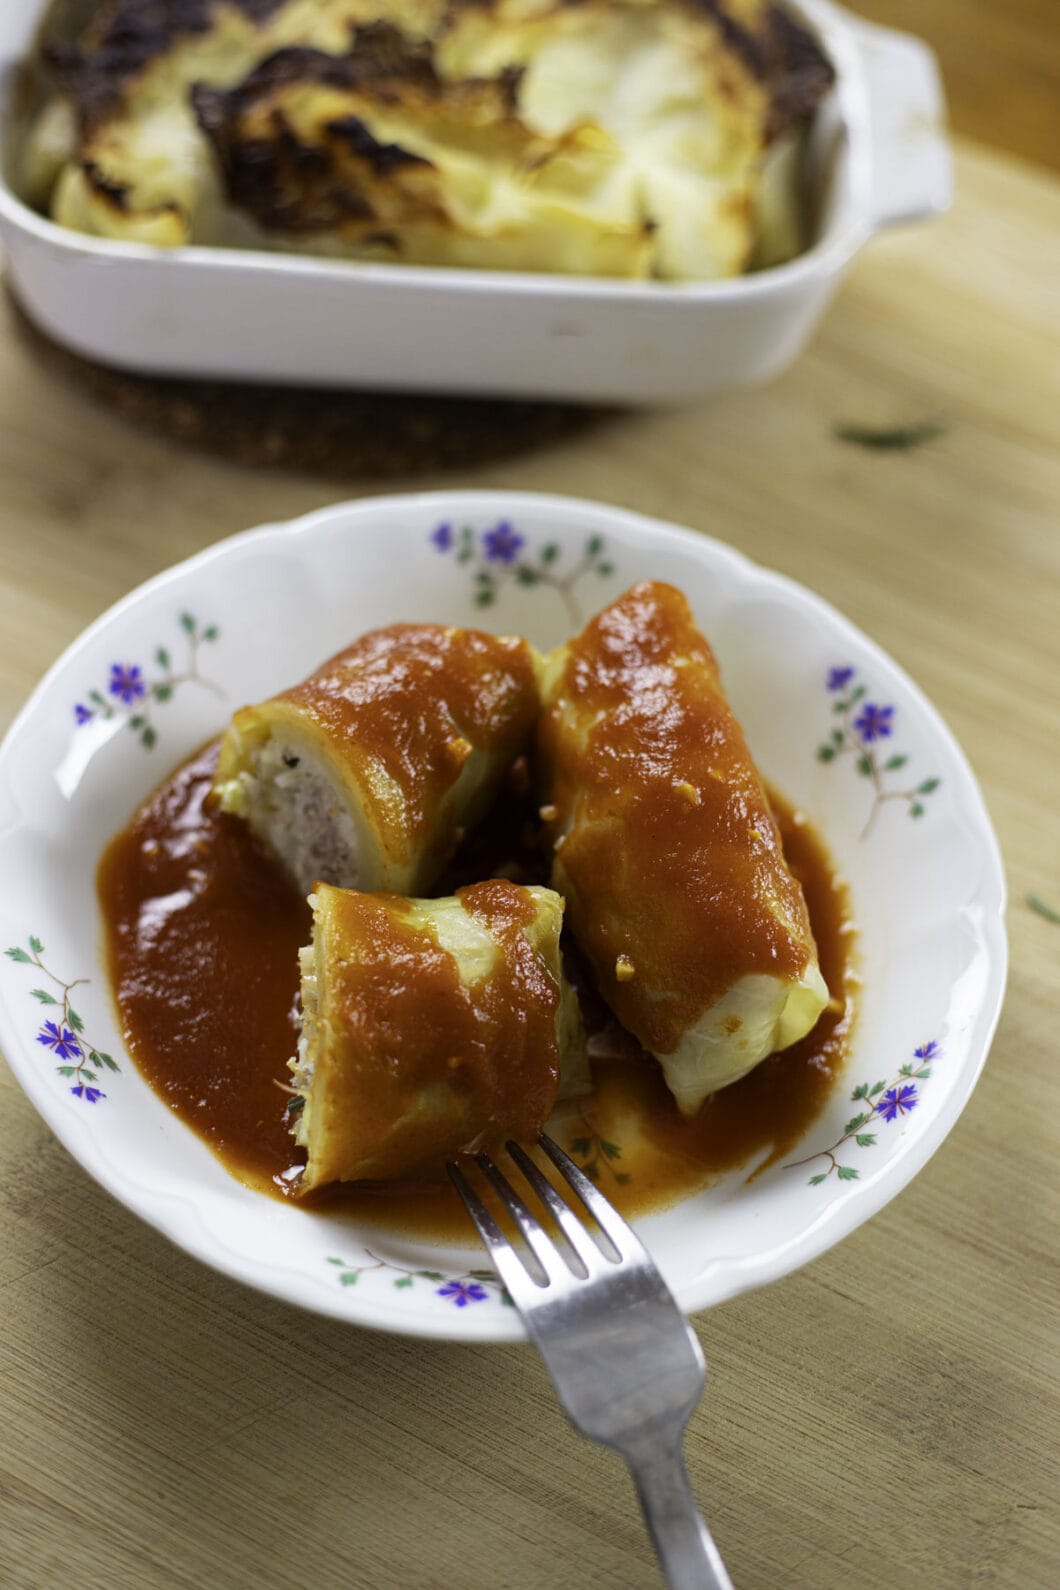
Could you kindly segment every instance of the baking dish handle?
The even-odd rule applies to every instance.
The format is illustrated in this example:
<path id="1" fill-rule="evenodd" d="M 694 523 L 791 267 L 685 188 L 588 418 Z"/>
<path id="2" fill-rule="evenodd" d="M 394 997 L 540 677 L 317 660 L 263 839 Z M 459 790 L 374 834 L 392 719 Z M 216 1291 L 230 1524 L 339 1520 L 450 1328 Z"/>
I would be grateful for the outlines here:
<path id="1" fill-rule="evenodd" d="M 858 20 L 850 28 L 862 60 L 870 128 L 871 162 L 871 222 L 876 229 L 937 214 L 949 207 L 953 192 L 952 161 L 945 129 L 945 99 L 935 56 L 925 43 L 909 35 Z"/>

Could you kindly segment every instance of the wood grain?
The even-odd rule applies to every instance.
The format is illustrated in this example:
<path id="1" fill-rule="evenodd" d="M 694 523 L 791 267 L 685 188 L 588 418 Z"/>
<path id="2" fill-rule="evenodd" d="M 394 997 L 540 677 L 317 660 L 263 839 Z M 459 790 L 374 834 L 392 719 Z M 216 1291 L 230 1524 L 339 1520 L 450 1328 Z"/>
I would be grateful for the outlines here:
<path id="1" fill-rule="evenodd" d="M 970 1586 L 1048 1587 L 1057 1580 L 1056 1196 L 1060 929 L 1026 907 L 1029 890 L 1060 906 L 1057 818 L 1060 552 L 1059 373 L 1055 330 L 1060 188 L 1012 162 L 967 151 L 959 161 L 959 204 L 940 224 L 885 237 L 864 254 L 810 352 L 776 385 L 689 411 L 627 416 L 567 446 L 461 478 L 468 485 L 549 489 L 601 497 L 693 525 L 816 587 L 897 657 L 934 699 L 971 756 L 999 832 L 1011 884 L 1012 983 L 989 1065 L 961 1123 L 915 1184 L 870 1224 L 801 1273 L 698 1319 L 713 1378 L 690 1435 L 692 1477 L 740 1590 L 966 1590 Z M 658 1582 L 620 1465 L 567 1430 L 531 1352 L 411 1343 L 350 1330 L 250 1293 L 184 1256 L 106 1197 L 51 1138 L 5 1070 L 0 1085 L 0 1413 L 0 1580 L 14 1590 L 312 1587 L 410 1590 L 626 1590 Z M 8 721 L 44 669 L 88 621 L 137 582 L 226 533 L 331 501 L 327 483 L 232 468 L 137 434 L 37 365 L 0 323 L 0 724 Z M 836 422 L 906 423 L 938 419 L 945 433 L 912 453 L 868 452 L 835 439 Z"/>

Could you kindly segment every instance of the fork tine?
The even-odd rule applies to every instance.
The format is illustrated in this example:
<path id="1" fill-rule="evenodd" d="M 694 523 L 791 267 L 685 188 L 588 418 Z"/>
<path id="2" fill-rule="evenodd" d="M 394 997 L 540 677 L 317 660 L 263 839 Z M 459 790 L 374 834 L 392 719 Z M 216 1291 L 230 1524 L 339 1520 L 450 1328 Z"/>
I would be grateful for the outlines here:
<path id="1" fill-rule="evenodd" d="M 550 1137 L 543 1133 L 538 1140 L 540 1147 L 544 1150 L 614 1245 L 621 1258 L 647 1257 L 645 1250 L 631 1228 L 599 1191 L 590 1179 Z"/>
<path id="2" fill-rule="evenodd" d="M 517 1304 L 527 1299 L 527 1284 L 539 1289 L 541 1285 L 524 1264 L 488 1209 L 472 1188 L 460 1167 L 450 1161 L 446 1168 L 450 1179 L 462 1199 L 499 1276 L 513 1299 Z"/>
<path id="3" fill-rule="evenodd" d="M 566 1267 L 564 1258 L 533 1213 L 486 1152 L 475 1155 L 476 1162 L 495 1190 L 514 1220 L 542 1270 L 547 1283 L 559 1279 L 560 1267 Z"/>
<path id="4" fill-rule="evenodd" d="M 511 1141 L 506 1144 L 507 1151 L 531 1184 L 541 1201 L 548 1209 L 589 1273 L 598 1270 L 601 1258 L 607 1258 L 564 1200 L 518 1143 Z M 615 1244 L 615 1251 L 616 1258 L 620 1255 Z"/>

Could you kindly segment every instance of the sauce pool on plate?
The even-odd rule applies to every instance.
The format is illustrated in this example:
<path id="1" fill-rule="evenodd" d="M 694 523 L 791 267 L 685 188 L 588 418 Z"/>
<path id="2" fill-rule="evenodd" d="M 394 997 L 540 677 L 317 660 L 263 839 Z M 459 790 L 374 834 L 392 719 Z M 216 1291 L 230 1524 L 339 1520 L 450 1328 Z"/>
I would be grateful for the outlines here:
<path id="1" fill-rule="evenodd" d="M 257 1190 L 291 1198 L 301 1167 L 290 1132 L 288 1064 L 297 1042 L 298 950 L 311 936 L 310 908 L 238 819 L 219 813 L 207 799 L 218 752 L 212 743 L 171 774 L 108 847 L 99 867 L 98 888 L 105 924 L 111 985 L 125 1046 L 144 1077 L 175 1113 L 201 1136 L 234 1177 Z M 713 1096 L 690 1120 L 680 1116 L 657 1067 L 612 1020 L 588 987 L 575 953 L 570 964 L 592 1037 L 594 1093 L 560 1107 L 549 1129 L 627 1216 L 672 1203 L 734 1168 L 759 1169 L 788 1155 L 821 1109 L 843 1064 L 855 1008 L 854 932 L 846 893 L 821 843 L 804 818 L 771 793 L 789 867 L 803 886 L 831 1003 L 809 1036 Z M 437 1240 L 465 1241 L 470 1233 L 466 1214 L 440 1169 L 418 1182 L 341 1186 L 312 1195 L 312 1203 L 341 1206 L 380 1223 Z M 533 803 L 518 770 L 492 816 L 453 861 L 436 893 L 501 873 L 522 882 L 543 881 Z"/>

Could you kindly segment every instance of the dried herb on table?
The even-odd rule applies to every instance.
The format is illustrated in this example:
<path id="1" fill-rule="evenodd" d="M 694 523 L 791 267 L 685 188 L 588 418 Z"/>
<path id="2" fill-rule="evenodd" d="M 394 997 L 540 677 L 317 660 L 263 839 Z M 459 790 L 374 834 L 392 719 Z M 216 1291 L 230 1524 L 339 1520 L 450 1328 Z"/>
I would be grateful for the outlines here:
<path id="1" fill-rule="evenodd" d="M 945 426 L 935 421 L 925 421 L 904 426 L 874 427 L 851 423 L 837 423 L 834 427 L 834 434 L 838 439 L 870 450 L 883 451 L 908 451 L 932 441 L 945 433 Z"/>

